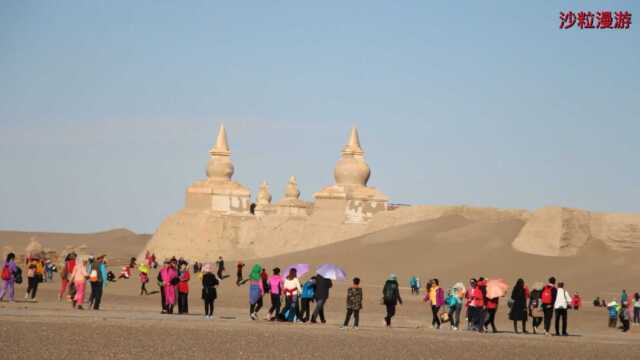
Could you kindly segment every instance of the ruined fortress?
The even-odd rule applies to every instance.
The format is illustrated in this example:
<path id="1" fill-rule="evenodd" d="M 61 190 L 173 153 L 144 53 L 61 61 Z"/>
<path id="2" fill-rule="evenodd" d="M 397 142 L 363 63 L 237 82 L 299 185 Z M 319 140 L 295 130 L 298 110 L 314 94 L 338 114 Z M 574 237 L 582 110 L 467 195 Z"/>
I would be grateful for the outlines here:
<path id="1" fill-rule="evenodd" d="M 393 209 L 389 205 L 389 198 L 377 189 L 367 186 L 371 171 L 365 160 L 356 127 L 352 129 L 334 169 L 335 184 L 325 187 L 314 194 L 314 203 L 301 200 L 295 176 L 291 176 L 286 186 L 284 197 L 274 203 L 267 184 L 263 181 L 253 204 L 250 189 L 232 180 L 234 169 L 225 128 L 221 126 L 214 146 L 209 152 L 210 156 L 206 171 L 207 178 L 193 183 L 186 191 L 185 207 L 163 221 L 145 248 L 162 257 L 178 255 L 193 259 L 214 259 L 221 255 L 231 259 L 248 259 L 272 256 L 320 246 L 356 237 L 387 228 L 414 222 L 433 220 L 443 216 L 456 215 L 479 221 L 499 221 L 518 219 L 524 225 L 512 245 L 517 250 L 533 254 L 549 256 L 573 256 L 589 241 L 599 240 L 614 250 L 623 250 L 640 246 L 640 214 L 622 214 L 594 213 L 582 210 L 554 207 L 546 207 L 533 212 L 517 209 L 502 209 L 459 206 L 411 206 Z"/>

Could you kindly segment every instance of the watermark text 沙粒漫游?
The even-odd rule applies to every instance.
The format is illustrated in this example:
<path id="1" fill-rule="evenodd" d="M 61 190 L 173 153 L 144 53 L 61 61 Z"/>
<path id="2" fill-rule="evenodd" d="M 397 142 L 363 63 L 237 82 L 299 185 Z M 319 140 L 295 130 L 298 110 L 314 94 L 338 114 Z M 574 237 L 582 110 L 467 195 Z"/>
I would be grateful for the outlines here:
<path id="1" fill-rule="evenodd" d="M 569 11 L 565 12 L 561 11 L 559 16 L 560 20 L 560 29 L 567 29 L 576 28 L 581 30 L 586 29 L 630 29 L 632 16 L 631 12 L 627 11 L 596 11 L 595 13 L 591 11 L 581 11 L 577 12 Z"/>

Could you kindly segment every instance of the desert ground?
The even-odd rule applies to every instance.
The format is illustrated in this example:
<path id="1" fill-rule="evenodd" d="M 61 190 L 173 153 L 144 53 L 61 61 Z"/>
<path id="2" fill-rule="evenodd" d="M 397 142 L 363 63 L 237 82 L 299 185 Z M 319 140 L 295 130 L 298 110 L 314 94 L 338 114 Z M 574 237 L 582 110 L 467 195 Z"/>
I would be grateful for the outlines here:
<path id="1" fill-rule="evenodd" d="M 3 359 L 30 359 L 44 355 L 56 359 L 68 357 L 102 359 L 156 358 L 225 359 L 260 358 L 345 358 L 382 359 L 403 358 L 432 359 L 489 357 L 498 359 L 527 358 L 572 359 L 635 358 L 640 351 L 640 327 L 635 326 L 626 334 L 607 327 L 607 310 L 592 307 L 590 303 L 595 296 L 613 300 L 624 287 L 631 293 L 640 290 L 638 251 L 615 251 L 593 241 L 573 257 L 544 257 L 514 251 L 510 244 L 523 224 L 518 221 L 474 221 L 455 215 L 382 230 L 372 234 L 317 248 L 264 259 L 246 260 L 248 269 L 256 261 L 268 269 L 303 262 L 314 266 L 327 262 L 338 264 L 345 269 L 349 277 L 358 276 L 362 279 L 365 298 L 360 330 L 342 330 L 338 327 L 343 320 L 346 291 L 349 281 L 335 282 L 327 307 L 328 323 L 323 325 L 274 323 L 262 320 L 252 321 L 248 315 L 248 287 L 235 285 L 235 259 L 227 259 L 227 272 L 231 277 L 222 281 L 213 320 L 203 320 L 203 307 L 199 296 L 201 287 L 196 278 L 191 281 L 190 315 L 160 315 L 160 295 L 139 296 L 137 276 L 107 285 L 101 311 L 73 310 L 68 302 L 58 302 L 56 292 L 60 284 L 56 275 L 54 283 L 41 283 L 37 303 L 23 301 L 25 284 L 18 287 L 15 303 L 0 302 L 0 325 Z M 399 307 L 391 330 L 383 326 L 384 306 L 378 305 L 384 280 L 392 272 L 398 275 L 402 287 L 407 285 L 408 277 L 414 274 L 424 279 L 438 277 L 444 286 L 476 276 L 499 277 L 512 284 L 521 276 L 529 285 L 553 275 L 566 282 L 569 293 L 580 292 L 584 302 L 584 308 L 569 313 L 569 337 L 545 337 L 541 335 L 516 335 L 507 317 L 506 298 L 502 300 L 497 318 L 499 334 L 478 334 L 473 332 L 430 329 L 431 312 L 418 295 L 413 297 L 405 286 L 401 291 L 405 304 Z M 86 252 L 108 254 L 111 269 L 117 274 L 127 257 L 137 255 L 148 237 L 120 230 L 113 233 L 85 234 L 35 234 L 43 245 L 54 250 L 83 245 Z M 20 251 L 34 234 L 18 232 L 0 232 L 1 246 Z M 260 313 L 264 316 L 270 302 L 265 297 L 265 307 Z M 148 288 L 157 290 L 153 280 Z"/>

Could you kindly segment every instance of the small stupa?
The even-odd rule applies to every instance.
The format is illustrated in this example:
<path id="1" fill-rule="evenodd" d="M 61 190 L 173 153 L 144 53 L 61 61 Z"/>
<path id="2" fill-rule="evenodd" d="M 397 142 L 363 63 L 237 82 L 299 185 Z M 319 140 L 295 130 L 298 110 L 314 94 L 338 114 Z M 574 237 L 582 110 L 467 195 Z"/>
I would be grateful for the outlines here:
<path id="1" fill-rule="evenodd" d="M 257 216 L 263 216 L 273 212 L 271 206 L 272 196 L 269 190 L 267 182 L 263 181 L 260 186 L 256 201 L 255 214 Z"/>
<path id="2" fill-rule="evenodd" d="M 300 193 L 295 176 L 291 176 L 286 187 L 284 197 L 276 203 L 276 214 L 284 216 L 308 216 L 309 206 L 307 203 L 300 199 Z"/>
<path id="3" fill-rule="evenodd" d="M 388 197 L 377 189 L 366 186 L 372 172 L 364 159 L 364 152 L 361 146 L 357 129 L 353 127 L 347 143 L 343 149 L 334 171 L 335 184 L 325 188 L 314 194 L 316 201 L 314 211 L 325 209 L 329 210 L 344 209 L 344 221 L 348 223 L 365 223 L 373 217 L 376 213 L 387 210 Z"/>
<path id="4" fill-rule="evenodd" d="M 221 124 L 217 137 L 215 145 L 209 152 L 210 156 L 208 162 L 206 171 L 207 179 L 194 182 L 187 190 L 186 203 L 186 208 L 190 209 L 209 210 L 216 211 L 231 215 L 249 215 L 250 198 L 251 194 L 249 189 L 231 179 L 234 173 L 234 167 L 231 161 L 231 152 L 228 145 L 226 130 Z"/>

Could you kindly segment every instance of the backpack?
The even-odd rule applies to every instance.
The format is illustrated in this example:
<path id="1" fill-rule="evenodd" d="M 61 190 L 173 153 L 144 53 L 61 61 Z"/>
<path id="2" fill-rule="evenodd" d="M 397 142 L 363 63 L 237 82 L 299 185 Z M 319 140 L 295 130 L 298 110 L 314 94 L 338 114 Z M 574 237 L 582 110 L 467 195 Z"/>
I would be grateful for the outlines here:
<path id="1" fill-rule="evenodd" d="M 552 290 L 551 286 L 548 286 L 548 285 L 544 287 L 542 292 L 541 295 L 542 304 L 548 305 L 552 303 Z"/>
<path id="2" fill-rule="evenodd" d="M 388 282 L 384 289 L 383 296 L 384 302 L 393 302 L 397 299 L 396 298 L 397 283 L 393 282 Z"/>
<path id="3" fill-rule="evenodd" d="M 14 275 L 15 283 L 17 284 L 21 284 L 23 281 L 22 274 L 22 270 L 20 267 L 16 267 L 16 272 L 15 270 Z"/>
<path id="4" fill-rule="evenodd" d="M 303 287 L 302 294 L 302 299 L 313 299 L 315 295 L 315 287 L 313 283 L 311 282 L 306 282 Z"/>
<path id="5" fill-rule="evenodd" d="M 11 272 L 7 263 L 3 267 L 1 275 L 2 280 L 8 281 L 11 277 Z"/>
<path id="6" fill-rule="evenodd" d="M 615 306 L 610 306 L 608 309 L 608 313 L 610 318 L 612 319 L 616 319 L 617 315 L 617 310 Z"/>

